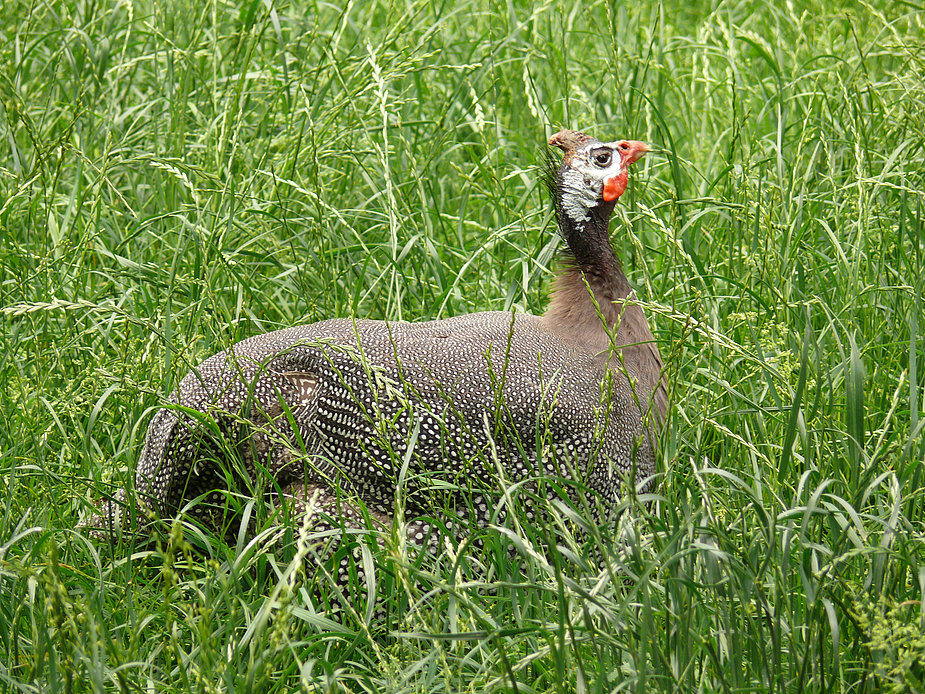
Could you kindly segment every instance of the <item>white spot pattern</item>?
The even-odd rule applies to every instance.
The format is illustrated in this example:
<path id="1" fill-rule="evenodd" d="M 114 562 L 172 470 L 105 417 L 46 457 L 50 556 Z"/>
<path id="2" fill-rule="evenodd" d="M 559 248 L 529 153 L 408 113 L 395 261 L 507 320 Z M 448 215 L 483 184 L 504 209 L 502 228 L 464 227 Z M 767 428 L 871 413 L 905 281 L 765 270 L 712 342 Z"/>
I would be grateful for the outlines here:
<path id="1" fill-rule="evenodd" d="M 208 359 L 184 378 L 171 400 L 184 409 L 162 409 L 152 419 L 136 473 L 136 490 L 162 518 L 175 515 L 186 500 L 229 486 L 227 472 L 220 463 L 234 446 L 245 463 L 243 491 L 260 492 L 259 471 L 265 471 L 286 495 L 288 485 L 309 482 L 342 489 L 362 499 L 371 511 L 392 516 L 402 464 L 407 464 L 402 491 L 408 517 L 454 506 L 462 517 L 487 526 L 501 496 L 499 469 L 508 482 L 519 482 L 544 476 L 571 479 L 576 469 L 584 484 L 608 502 L 617 502 L 622 479 L 634 469 L 639 482 L 653 472 L 653 456 L 637 405 L 631 399 L 629 387 L 601 388 L 603 379 L 624 377 L 605 368 L 601 359 L 580 351 L 542 329 L 538 317 L 497 312 L 486 312 L 426 323 L 332 320 L 253 337 Z M 102 518 L 117 522 L 118 503 L 104 509 Z M 215 523 L 201 503 L 193 511 Z M 471 492 L 471 507 L 461 498 Z"/>

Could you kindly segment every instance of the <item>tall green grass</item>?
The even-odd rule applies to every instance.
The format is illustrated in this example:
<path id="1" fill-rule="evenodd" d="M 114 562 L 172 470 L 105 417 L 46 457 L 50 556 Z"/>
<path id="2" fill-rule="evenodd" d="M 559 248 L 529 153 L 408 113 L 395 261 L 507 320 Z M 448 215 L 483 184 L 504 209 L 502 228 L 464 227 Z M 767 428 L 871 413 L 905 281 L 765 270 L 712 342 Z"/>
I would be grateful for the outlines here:
<path id="1" fill-rule="evenodd" d="M 693 2 L 679 8 L 645 0 L 636 3 L 354 2 L 345 4 L 80 2 L 0 3 L 0 384 L 0 691 L 316 691 L 320 692 L 921 691 L 925 688 L 925 417 L 923 409 L 925 14 L 917 3 Z M 298 527 L 276 541 L 272 525 L 253 544 L 230 542 L 179 524 L 149 541 L 97 544 L 73 528 L 97 500 L 130 481 L 148 418 L 193 363 L 252 334 L 332 316 L 426 319 L 485 309 L 541 310 L 554 265 L 551 214 L 536 179 L 542 143 L 558 125 L 651 141 L 661 150 L 642 161 L 618 209 L 614 240 L 651 318 L 669 373 L 673 405 L 654 497 L 625 500 L 616 531 L 547 550 L 542 530 L 487 534 L 484 552 L 463 547 L 428 564 L 394 538 L 365 548 L 376 580 L 361 586 L 391 613 L 387 634 L 362 610 L 332 622 L 313 596 L 314 556 L 298 543 Z"/>

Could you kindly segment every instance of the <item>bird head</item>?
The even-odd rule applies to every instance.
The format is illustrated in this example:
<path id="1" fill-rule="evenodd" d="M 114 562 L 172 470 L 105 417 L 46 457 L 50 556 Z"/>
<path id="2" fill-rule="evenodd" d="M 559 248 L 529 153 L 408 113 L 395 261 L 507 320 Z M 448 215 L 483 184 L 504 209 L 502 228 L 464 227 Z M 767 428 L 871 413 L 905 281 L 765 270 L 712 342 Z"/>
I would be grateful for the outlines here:
<path id="1" fill-rule="evenodd" d="M 605 203 L 612 203 L 624 193 L 628 180 L 628 167 L 649 151 L 649 146 L 644 142 L 629 140 L 605 142 L 576 131 L 563 130 L 549 138 L 549 144 L 562 150 L 564 154 L 562 162 L 555 174 L 555 189 L 560 213 L 566 213 L 575 223 L 587 220 L 591 211 Z"/>

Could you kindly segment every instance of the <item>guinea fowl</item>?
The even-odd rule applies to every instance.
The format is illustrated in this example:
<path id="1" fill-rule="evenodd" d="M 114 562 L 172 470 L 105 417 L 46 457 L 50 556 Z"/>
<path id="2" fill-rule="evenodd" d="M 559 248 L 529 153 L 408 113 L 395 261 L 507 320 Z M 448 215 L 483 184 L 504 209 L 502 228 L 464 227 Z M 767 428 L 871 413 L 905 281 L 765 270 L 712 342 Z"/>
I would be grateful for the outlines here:
<path id="1" fill-rule="evenodd" d="M 326 518 L 329 526 L 364 525 L 359 499 L 375 523 L 390 524 L 400 493 L 406 518 L 437 517 L 446 512 L 460 520 L 484 527 L 496 521 L 504 481 L 536 489 L 539 479 L 570 480 L 597 494 L 604 507 L 615 504 L 626 481 L 648 487 L 654 471 L 654 435 L 665 414 L 666 398 L 659 353 L 642 311 L 610 245 L 608 225 L 615 203 L 627 186 L 627 168 L 649 150 L 638 141 L 603 142 L 579 132 L 561 131 L 548 141 L 565 153 L 552 181 L 559 230 L 567 245 L 565 272 L 556 280 L 547 312 L 541 316 L 502 312 L 486 312 L 421 323 L 334 319 L 252 337 L 204 361 L 183 379 L 167 407 L 157 412 L 150 424 L 135 476 L 136 506 L 147 516 L 172 517 L 183 511 L 215 527 L 227 522 L 229 495 L 267 494 L 281 504 Z M 109 532 L 121 525 L 129 497 L 122 491 L 86 524 Z M 406 527 L 410 539 L 421 541 L 428 524 L 415 520 Z"/>

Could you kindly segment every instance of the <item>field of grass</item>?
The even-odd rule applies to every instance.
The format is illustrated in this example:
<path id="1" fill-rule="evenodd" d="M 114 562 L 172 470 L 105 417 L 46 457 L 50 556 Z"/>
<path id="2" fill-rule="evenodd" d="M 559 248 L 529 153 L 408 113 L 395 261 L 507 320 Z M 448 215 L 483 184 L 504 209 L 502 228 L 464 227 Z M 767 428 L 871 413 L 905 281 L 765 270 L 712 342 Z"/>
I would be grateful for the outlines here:
<path id="1" fill-rule="evenodd" d="M 925 8 L 915 2 L 692 0 L 680 8 L 655 2 L 358 1 L 331 3 L 2 0 L 0 9 L 0 692 L 255 692 L 912 692 L 925 690 L 925 314 Z M 553 217 L 536 175 L 544 141 L 561 125 L 654 143 L 618 207 L 612 234 L 628 275 L 638 288 L 669 369 L 673 410 L 660 452 L 658 489 L 651 499 L 627 499 L 617 528 L 591 537 L 606 559 L 602 568 L 582 546 L 547 551 L 527 534 L 419 566 L 400 542 L 367 549 L 378 570 L 369 586 L 392 616 L 386 633 L 362 609 L 334 623 L 313 603 L 311 556 L 267 544 L 230 543 L 180 524 L 153 539 L 100 544 L 74 528 L 100 498 L 130 481 L 148 420 L 193 363 L 255 333 L 336 316 L 429 319 L 488 309 L 541 311 L 556 259 Z"/>

